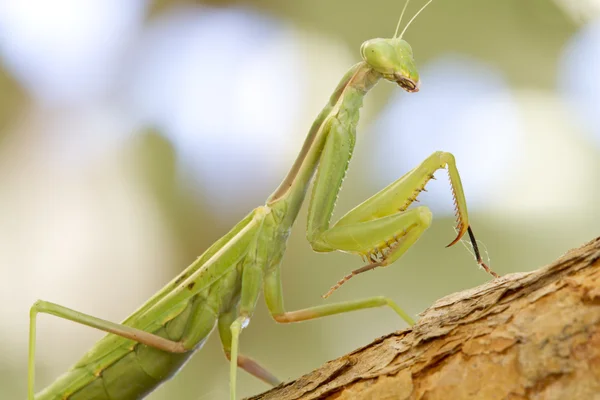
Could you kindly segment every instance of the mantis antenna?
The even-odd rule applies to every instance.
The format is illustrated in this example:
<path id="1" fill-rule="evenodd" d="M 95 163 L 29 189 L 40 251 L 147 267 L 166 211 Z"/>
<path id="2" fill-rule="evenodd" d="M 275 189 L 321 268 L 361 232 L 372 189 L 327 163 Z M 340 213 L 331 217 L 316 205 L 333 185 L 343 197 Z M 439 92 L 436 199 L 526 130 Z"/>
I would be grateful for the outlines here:
<path id="1" fill-rule="evenodd" d="M 397 24 L 396 29 L 394 34 L 394 38 L 396 38 L 398 33 L 401 22 L 404 14 L 410 1 L 411 0 L 406 0 L 405 4 L 403 8 Z"/>
<path id="2" fill-rule="evenodd" d="M 434 0 L 429 0 L 411 19 L 407 24 L 401 33 L 399 37 L 399 39 L 403 39 L 402 38 L 407 29 L 420 13 Z"/>

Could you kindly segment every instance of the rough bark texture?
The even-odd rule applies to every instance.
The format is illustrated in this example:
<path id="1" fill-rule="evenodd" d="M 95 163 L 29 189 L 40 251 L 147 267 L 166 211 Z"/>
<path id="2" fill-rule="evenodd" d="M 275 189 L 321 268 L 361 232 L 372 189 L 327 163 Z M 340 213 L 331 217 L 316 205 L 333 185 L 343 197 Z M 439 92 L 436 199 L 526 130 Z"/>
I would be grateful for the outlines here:
<path id="1" fill-rule="evenodd" d="M 600 399 L 600 237 L 577 249 L 571 250 L 552 264 L 534 272 L 510 274 L 473 289 L 453 294 L 439 300 L 423 313 L 418 323 L 412 328 L 387 335 L 362 348 L 328 363 L 307 375 L 252 398 L 256 400 L 327 399 L 476 399 L 480 400 L 497 399 L 519 400 L 524 399 Z"/>

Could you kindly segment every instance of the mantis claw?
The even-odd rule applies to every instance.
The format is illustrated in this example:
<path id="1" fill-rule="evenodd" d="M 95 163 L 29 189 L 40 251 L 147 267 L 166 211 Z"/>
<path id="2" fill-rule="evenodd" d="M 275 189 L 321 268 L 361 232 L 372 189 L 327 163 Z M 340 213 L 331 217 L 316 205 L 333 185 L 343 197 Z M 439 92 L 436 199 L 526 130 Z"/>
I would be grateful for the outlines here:
<path id="1" fill-rule="evenodd" d="M 463 229 L 464 224 L 460 223 L 459 224 L 456 228 L 458 231 L 458 233 L 456 237 L 450 244 L 446 245 L 446 248 L 450 247 L 457 243 L 462 238 L 469 228 L 467 225 L 467 228 Z"/>

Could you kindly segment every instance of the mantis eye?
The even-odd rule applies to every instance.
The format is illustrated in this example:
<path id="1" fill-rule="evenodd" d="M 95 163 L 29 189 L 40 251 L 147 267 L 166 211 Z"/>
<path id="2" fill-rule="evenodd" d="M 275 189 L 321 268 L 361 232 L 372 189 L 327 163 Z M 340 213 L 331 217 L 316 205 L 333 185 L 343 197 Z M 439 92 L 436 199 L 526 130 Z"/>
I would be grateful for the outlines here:
<path id="1" fill-rule="evenodd" d="M 398 64 L 396 49 L 389 43 L 385 40 L 381 39 L 374 39 L 364 42 L 361 48 L 361 55 L 364 60 L 377 71 L 384 74 L 393 73 L 395 65 Z"/>

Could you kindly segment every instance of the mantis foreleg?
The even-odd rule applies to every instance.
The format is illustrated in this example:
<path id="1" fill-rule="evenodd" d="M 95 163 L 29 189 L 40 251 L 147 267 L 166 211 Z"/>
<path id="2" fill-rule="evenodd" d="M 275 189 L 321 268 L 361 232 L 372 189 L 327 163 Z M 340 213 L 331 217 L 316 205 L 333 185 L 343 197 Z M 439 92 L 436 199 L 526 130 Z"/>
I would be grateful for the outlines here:
<path id="1" fill-rule="evenodd" d="M 444 152 L 435 152 L 415 168 L 349 212 L 330 228 L 329 223 L 337 195 L 332 196 L 331 175 L 335 175 L 340 182 L 345 172 L 346 166 L 328 158 L 328 153 L 324 150 L 319 170 L 327 170 L 327 176 L 319 173 L 316 178 L 309 215 L 309 227 L 308 238 L 315 251 L 330 251 L 339 250 L 359 255 L 367 259 L 370 263 L 346 276 L 335 285 L 325 296 L 326 297 L 354 275 L 381 266 L 387 266 L 402 256 L 418 239 L 431 223 L 431 213 L 426 206 L 407 209 L 425 187 L 426 183 L 432 178 L 435 171 L 447 167 L 456 209 L 458 235 L 449 246 L 457 242 L 468 229 L 468 214 L 460 177 L 452 154 Z"/>

